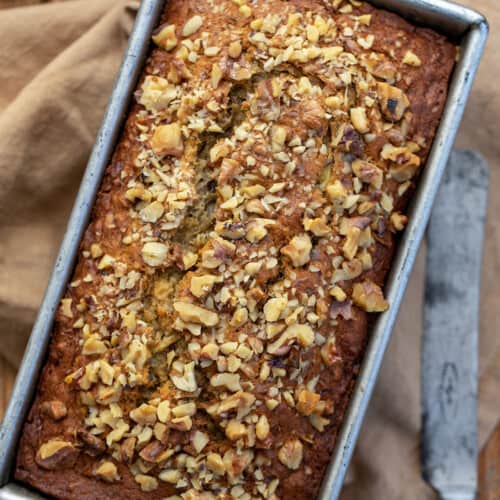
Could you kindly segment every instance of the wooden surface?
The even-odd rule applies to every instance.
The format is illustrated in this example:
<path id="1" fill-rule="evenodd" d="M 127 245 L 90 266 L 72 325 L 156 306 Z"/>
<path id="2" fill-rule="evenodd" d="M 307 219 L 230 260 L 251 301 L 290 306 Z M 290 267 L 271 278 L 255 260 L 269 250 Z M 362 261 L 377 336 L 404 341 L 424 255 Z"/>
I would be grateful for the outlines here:
<path id="1" fill-rule="evenodd" d="M 500 422 L 499 424 L 481 453 L 479 463 L 479 500 L 496 500 L 500 499 Z M 15 379 L 15 370 L 0 355 L 0 421 L 2 420 L 4 411 Z M 0 9 L 33 4 L 41 4 L 58 0 L 0 0 Z"/>

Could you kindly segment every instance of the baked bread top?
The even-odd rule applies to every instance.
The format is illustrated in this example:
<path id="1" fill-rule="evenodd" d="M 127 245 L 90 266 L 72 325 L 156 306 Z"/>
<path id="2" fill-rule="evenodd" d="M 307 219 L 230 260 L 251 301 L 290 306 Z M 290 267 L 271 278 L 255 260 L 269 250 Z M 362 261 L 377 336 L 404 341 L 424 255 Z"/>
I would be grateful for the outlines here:
<path id="1" fill-rule="evenodd" d="M 173 0 L 168 2 L 119 144 L 104 177 L 71 283 L 58 311 L 48 359 L 19 448 L 16 477 L 57 498 L 311 498 L 317 494 L 344 415 L 366 341 L 370 314 L 388 309 L 382 288 L 393 252 L 396 234 L 407 224 L 404 209 L 427 156 L 443 108 L 456 48 L 434 32 L 412 26 L 397 16 L 358 1 L 282 0 Z"/>

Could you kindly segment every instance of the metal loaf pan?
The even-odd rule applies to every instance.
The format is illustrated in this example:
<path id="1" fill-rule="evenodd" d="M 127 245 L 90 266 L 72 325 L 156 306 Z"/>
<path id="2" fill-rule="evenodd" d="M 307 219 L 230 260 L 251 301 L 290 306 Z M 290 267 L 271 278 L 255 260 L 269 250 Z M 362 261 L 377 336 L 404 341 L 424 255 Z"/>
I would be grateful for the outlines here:
<path id="1" fill-rule="evenodd" d="M 484 47 L 488 32 L 488 24 L 480 14 L 445 0 L 370 0 L 374 5 L 397 13 L 418 25 L 432 28 L 448 36 L 462 47 L 450 87 L 447 104 L 430 154 L 410 209 L 410 221 L 399 244 L 386 287 L 386 294 L 391 306 L 387 312 L 379 316 L 373 327 L 356 386 L 319 496 L 320 500 L 338 498 L 344 478 L 377 377 L 419 247 L 424 234 L 431 210 L 465 107 Z M 64 239 L 29 341 L 0 431 L 0 500 L 10 500 L 43 497 L 13 481 L 12 477 L 18 440 L 37 385 L 39 374 L 45 359 L 56 308 L 71 277 L 81 238 L 87 225 L 103 173 L 110 159 L 126 116 L 130 100 L 149 49 L 151 32 L 157 23 L 165 0 L 143 0 L 125 56 L 72 212 Z"/>

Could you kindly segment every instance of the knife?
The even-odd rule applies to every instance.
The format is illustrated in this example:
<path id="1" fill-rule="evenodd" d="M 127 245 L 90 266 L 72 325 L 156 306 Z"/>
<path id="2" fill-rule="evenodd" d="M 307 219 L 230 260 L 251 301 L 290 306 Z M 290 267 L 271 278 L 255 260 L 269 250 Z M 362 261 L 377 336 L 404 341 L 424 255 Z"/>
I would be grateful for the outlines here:
<path id="1" fill-rule="evenodd" d="M 480 278 L 489 179 L 488 166 L 481 156 L 471 151 L 459 151 L 453 153 L 444 176 L 433 210 L 428 230 L 428 243 L 425 284 L 424 325 L 421 356 L 422 422 L 422 465 L 424 478 L 439 494 L 443 500 L 474 500 L 477 490 L 477 464 L 478 454 L 477 429 L 478 353 Z"/>

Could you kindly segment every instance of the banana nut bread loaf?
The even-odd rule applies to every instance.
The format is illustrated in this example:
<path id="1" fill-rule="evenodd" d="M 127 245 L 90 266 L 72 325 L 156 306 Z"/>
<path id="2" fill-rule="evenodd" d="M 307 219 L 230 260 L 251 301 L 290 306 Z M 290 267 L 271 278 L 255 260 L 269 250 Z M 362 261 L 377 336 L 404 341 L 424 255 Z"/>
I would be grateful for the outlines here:
<path id="1" fill-rule="evenodd" d="M 15 478 L 53 497 L 69 499 L 164 498 L 181 499 L 310 499 L 317 495 L 344 416 L 367 339 L 371 314 L 388 309 L 382 287 L 393 253 L 397 233 L 405 228 L 404 210 L 429 151 L 444 105 L 457 49 L 439 34 L 414 26 L 393 14 L 356 0 L 170 0 L 166 6 L 120 140 L 105 174 L 72 278 L 57 314 L 49 354 L 19 447 Z"/>

